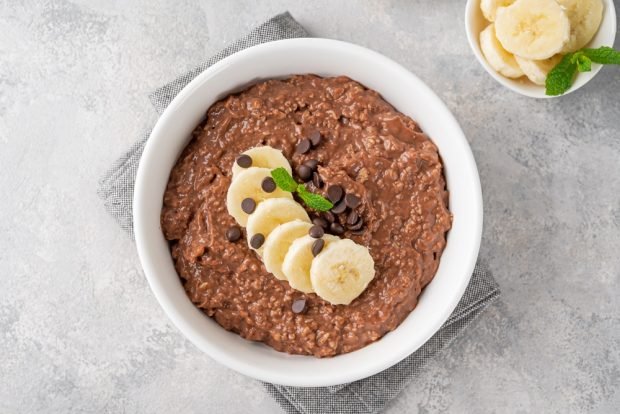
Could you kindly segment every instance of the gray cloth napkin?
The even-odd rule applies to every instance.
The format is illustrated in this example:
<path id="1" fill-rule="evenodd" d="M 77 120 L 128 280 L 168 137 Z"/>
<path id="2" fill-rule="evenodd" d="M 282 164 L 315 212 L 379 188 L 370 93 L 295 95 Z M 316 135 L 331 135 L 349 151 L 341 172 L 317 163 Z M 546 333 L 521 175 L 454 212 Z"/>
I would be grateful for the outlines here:
<path id="1" fill-rule="evenodd" d="M 416 376 L 420 373 L 426 361 L 432 358 L 478 316 L 500 294 L 499 287 L 489 272 L 479 262 L 475 269 L 470 283 L 456 309 L 439 331 L 417 351 L 394 366 L 371 377 L 348 384 L 330 387 L 312 388 L 289 387 L 264 383 L 266 389 L 288 414 L 341 413 L 377 413 Z M 303 27 L 288 12 L 276 16 L 253 30 L 247 35 L 202 63 L 195 68 L 153 92 L 149 97 L 157 112 L 161 114 L 167 106 L 183 87 L 204 70 L 216 62 L 236 52 L 254 45 L 275 40 L 309 36 Z M 132 201 L 135 178 L 140 158 L 149 135 L 149 131 L 112 165 L 99 182 L 98 194 L 109 212 L 126 232 L 133 236 L 132 217 Z"/>

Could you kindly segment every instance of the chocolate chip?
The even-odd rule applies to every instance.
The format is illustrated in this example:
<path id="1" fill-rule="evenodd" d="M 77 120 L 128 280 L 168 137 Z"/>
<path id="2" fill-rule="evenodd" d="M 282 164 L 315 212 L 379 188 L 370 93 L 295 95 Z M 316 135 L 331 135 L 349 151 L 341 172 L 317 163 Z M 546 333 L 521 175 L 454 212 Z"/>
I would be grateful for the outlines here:
<path id="1" fill-rule="evenodd" d="M 313 242 L 311 250 L 314 257 L 315 257 L 321 252 L 323 248 L 325 243 L 324 239 L 320 239 L 322 238 L 318 239 Z"/>
<path id="2" fill-rule="evenodd" d="M 327 220 L 323 218 L 319 217 L 317 217 L 312 220 L 313 224 L 321 227 L 325 229 L 326 228 L 327 228 L 329 224 Z"/>
<path id="3" fill-rule="evenodd" d="M 313 147 L 314 146 L 318 146 L 320 144 L 322 137 L 319 131 L 317 130 L 310 134 L 309 139 Z"/>
<path id="4" fill-rule="evenodd" d="M 306 165 L 303 165 L 303 164 L 298 167 L 297 172 L 298 176 L 305 182 L 310 181 L 312 177 L 313 173 L 312 169 Z"/>
<path id="5" fill-rule="evenodd" d="M 308 139 L 303 139 L 297 144 L 296 149 L 296 153 L 300 154 L 304 154 L 310 150 L 311 146 L 311 141 Z"/>
<path id="6" fill-rule="evenodd" d="M 360 205 L 361 200 L 362 199 L 354 194 L 347 194 L 345 197 L 345 201 L 347 206 L 351 208 L 355 208 Z"/>
<path id="7" fill-rule="evenodd" d="M 293 302 L 292 307 L 292 311 L 297 314 L 298 314 L 302 313 L 306 311 L 306 300 L 304 299 L 298 299 Z"/>
<path id="8" fill-rule="evenodd" d="M 312 171 L 316 171 L 319 163 L 319 161 L 315 159 L 312 159 L 305 162 L 304 165 L 308 166 Z"/>
<path id="9" fill-rule="evenodd" d="M 315 187 L 317 188 L 321 188 L 323 185 L 323 181 L 320 176 L 317 172 L 314 172 L 312 177 L 312 181 Z"/>
<path id="10" fill-rule="evenodd" d="M 338 224 L 340 223 L 331 223 L 330 228 L 330 232 L 335 235 L 342 235 L 344 232 L 345 231 L 342 225 Z"/>
<path id="11" fill-rule="evenodd" d="M 327 189 L 327 198 L 334 204 L 339 202 L 343 196 L 344 195 L 344 191 L 341 185 L 330 185 Z"/>
<path id="12" fill-rule="evenodd" d="M 240 167 L 245 168 L 249 168 L 252 164 L 252 158 L 249 156 L 245 154 L 241 154 L 236 160 L 236 162 Z"/>
<path id="13" fill-rule="evenodd" d="M 313 225 L 309 230 L 309 235 L 314 238 L 318 239 L 324 236 L 324 231 L 323 227 L 317 225 Z"/>
<path id="14" fill-rule="evenodd" d="M 344 199 L 334 206 L 331 210 L 332 213 L 336 214 L 340 214 L 344 212 L 346 210 L 347 206 Z"/>
<path id="15" fill-rule="evenodd" d="M 259 249 L 263 244 L 265 240 L 264 234 L 258 233 L 252 236 L 250 240 L 250 246 L 255 249 Z"/>
<path id="16" fill-rule="evenodd" d="M 327 222 L 332 223 L 335 221 L 335 217 L 334 214 L 329 211 L 327 211 L 320 214 L 322 215 L 322 216 Z"/>
<path id="17" fill-rule="evenodd" d="M 349 230 L 356 231 L 361 229 L 364 223 L 363 219 L 360 217 L 359 216 L 359 220 L 353 224 L 349 226 L 348 225 Z"/>
<path id="18" fill-rule="evenodd" d="M 353 225 L 358 221 L 359 217 L 358 213 L 353 210 L 348 214 L 346 221 L 348 225 Z"/>
<path id="19" fill-rule="evenodd" d="M 241 207 L 243 211 L 247 214 L 249 214 L 253 213 L 256 207 L 256 202 L 251 198 L 246 198 L 242 200 Z"/>
<path id="20" fill-rule="evenodd" d="M 276 184 L 272 177 L 265 177 L 261 183 L 261 187 L 264 191 L 268 193 L 272 193 L 276 188 Z"/>
<path id="21" fill-rule="evenodd" d="M 229 242 L 235 242 L 241 238 L 242 232 L 241 234 L 241 229 L 237 226 L 232 226 L 227 229 L 226 233 L 226 237 Z"/>

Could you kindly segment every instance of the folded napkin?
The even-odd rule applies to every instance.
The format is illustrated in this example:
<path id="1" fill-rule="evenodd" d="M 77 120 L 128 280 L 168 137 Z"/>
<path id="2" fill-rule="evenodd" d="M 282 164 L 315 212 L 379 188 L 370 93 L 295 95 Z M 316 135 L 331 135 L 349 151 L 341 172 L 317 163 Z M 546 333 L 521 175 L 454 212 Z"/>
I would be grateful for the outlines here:
<path id="1" fill-rule="evenodd" d="M 393 398 L 420 372 L 426 361 L 432 358 L 478 316 L 500 293 L 498 286 L 490 273 L 479 262 L 475 269 L 470 283 L 456 309 L 444 325 L 430 340 L 414 353 L 392 367 L 371 377 L 348 384 L 330 387 L 311 388 L 289 387 L 264 383 L 266 389 L 288 414 L 336 413 L 377 413 Z M 288 12 L 274 17 L 253 30 L 247 35 L 202 63 L 195 68 L 153 92 L 149 98 L 160 115 L 183 87 L 204 70 L 216 62 L 236 52 L 254 45 L 275 40 L 309 36 L 304 29 Z M 149 135 L 149 131 L 112 165 L 99 182 L 98 193 L 108 211 L 118 222 L 123 229 L 133 236 L 132 219 L 132 200 L 136 173 L 141 155 Z"/>

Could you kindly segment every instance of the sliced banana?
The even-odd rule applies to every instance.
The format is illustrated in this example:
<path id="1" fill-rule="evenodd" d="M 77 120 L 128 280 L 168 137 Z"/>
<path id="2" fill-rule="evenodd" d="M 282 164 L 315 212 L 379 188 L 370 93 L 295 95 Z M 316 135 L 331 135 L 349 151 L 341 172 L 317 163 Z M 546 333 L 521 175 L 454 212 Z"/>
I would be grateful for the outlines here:
<path id="1" fill-rule="evenodd" d="M 282 269 L 284 259 L 291 245 L 295 240 L 307 235 L 309 230 L 313 225 L 309 223 L 301 220 L 294 220 L 289 222 L 281 224 L 274 229 L 265 240 L 263 254 L 263 261 L 267 270 L 272 273 L 275 277 L 285 281 L 286 277 Z"/>
<path id="2" fill-rule="evenodd" d="M 571 26 L 570 33 L 570 38 L 562 50 L 563 53 L 573 52 L 586 46 L 592 39 L 598 30 L 602 20 L 604 6 L 602 0 L 557 0 L 567 14 Z"/>
<path id="3" fill-rule="evenodd" d="M 310 276 L 312 287 L 318 296 L 335 305 L 340 304 L 348 305 L 364 291 L 375 275 L 374 262 L 367 248 L 357 244 L 349 239 L 342 239 L 328 244 L 313 260 L 310 271 Z"/>
<path id="4" fill-rule="evenodd" d="M 523 72 L 517 63 L 514 56 L 502 47 L 495 34 L 495 28 L 494 24 L 490 24 L 487 28 L 480 33 L 480 44 L 481 50 L 490 66 L 504 76 L 511 78 L 518 78 L 523 76 Z"/>
<path id="5" fill-rule="evenodd" d="M 484 16 L 487 20 L 491 22 L 495 21 L 496 15 L 497 10 L 501 7 L 505 7 L 511 5 L 516 0 L 480 0 L 480 7 Z"/>
<path id="6" fill-rule="evenodd" d="M 310 223 L 309 216 L 302 206 L 296 202 L 292 198 L 270 198 L 260 203 L 252 214 L 248 218 L 246 227 L 248 243 L 249 244 L 252 237 L 257 234 L 262 234 L 267 239 L 270 234 L 277 226 L 297 219 L 305 222 Z M 261 257 L 264 248 L 264 244 L 255 250 Z"/>
<path id="7" fill-rule="evenodd" d="M 292 288 L 306 293 L 310 293 L 314 292 L 310 278 L 310 271 L 314 257 L 312 253 L 312 245 L 318 239 L 312 238 L 308 234 L 293 241 L 285 255 L 282 265 L 282 271 Z M 327 235 L 322 236 L 325 243 L 323 249 L 332 242 L 340 240 L 337 236 Z"/>
<path id="8" fill-rule="evenodd" d="M 545 60 L 532 60 L 519 57 L 520 56 L 514 56 L 519 66 L 530 81 L 538 85 L 545 85 L 547 75 L 551 69 L 557 65 L 562 59 L 562 55 L 557 55 Z"/>
<path id="9" fill-rule="evenodd" d="M 561 51 L 570 38 L 571 31 L 570 22 L 563 8 L 554 0 L 518 0 L 511 5 L 498 9 L 495 24 L 495 29 L 497 37 L 504 48 L 511 53 L 531 60 L 543 60 L 551 57 Z"/>
<path id="10" fill-rule="evenodd" d="M 284 167 L 289 173 L 293 173 L 290 164 L 281 151 L 269 146 L 261 146 L 252 148 L 244 152 L 243 154 L 248 155 L 252 160 L 251 168 L 252 167 L 266 168 L 271 170 L 280 167 Z M 236 179 L 237 175 L 245 169 L 234 162 L 232 167 L 233 179 Z"/>
<path id="11" fill-rule="evenodd" d="M 281 198 L 290 200 L 292 202 L 292 194 L 277 188 L 272 192 L 268 193 L 263 190 L 261 186 L 263 180 L 270 175 L 270 170 L 266 168 L 260 168 L 252 167 L 239 173 L 236 179 L 233 180 L 228 189 L 226 204 L 229 214 L 242 226 L 247 225 L 248 214 L 244 212 L 241 206 L 243 200 L 247 198 L 252 198 L 257 204 L 264 200 L 274 198 Z"/>

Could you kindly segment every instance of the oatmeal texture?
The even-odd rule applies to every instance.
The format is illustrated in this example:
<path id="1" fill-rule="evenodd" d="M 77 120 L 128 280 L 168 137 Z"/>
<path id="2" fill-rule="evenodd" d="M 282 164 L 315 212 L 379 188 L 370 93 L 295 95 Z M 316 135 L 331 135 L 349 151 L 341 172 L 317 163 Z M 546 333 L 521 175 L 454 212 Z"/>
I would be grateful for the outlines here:
<path id="1" fill-rule="evenodd" d="M 279 351 L 325 357 L 354 351 L 376 340 L 397 327 L 415 307 L 421 291 L 435 275 L 452 219 L 448 207 L 448 196 L 441 162 L 436 146 L 412 119 L 398 112 L 375 92 L 346 77 L 324 78 L 311 75 L 298 75 L 285 80 L 270 80 L 255 85 L 241 93 L 229 96 L 210 107 L 205 120 L 196 130 L 172 171 L 164 197 L 161 223 L 165 237 L 170 241 L 172 256 L 189 298 L 201 309 L 223 327 L 250 340 L 263 342 Z M 235 223 L 225 207 L 226 192 L 231 181 L 231 167 L 237 156 L 245 150 L 258 145 L 268 145 L 282 150 L 295 169 L 310 158 L 319 160 L 318 172 L 325 183 L 320 189 L 308 183 L 309 190 L 323 194 L 328 185 L 337 184 L 362 198 L 357 210 L 365 222 L 360 235 L 347 230 L 343 236 L 368 247 L 375 262 L 376 276 L 365 291 L 349 305 L 332 305 L 315 295 L 298 292 L 266 271 L 261 260 L 247 247 L 244 236 L 238 242 L 228 242 L 226 230 Z M 296 144 L 317 130 L 324 136 L 319 146 L 302 155 L 294 153 Z M 306 310 L 302 313 L 293 313 L 292 304 L 299 299 L 306 299 Z"/>

